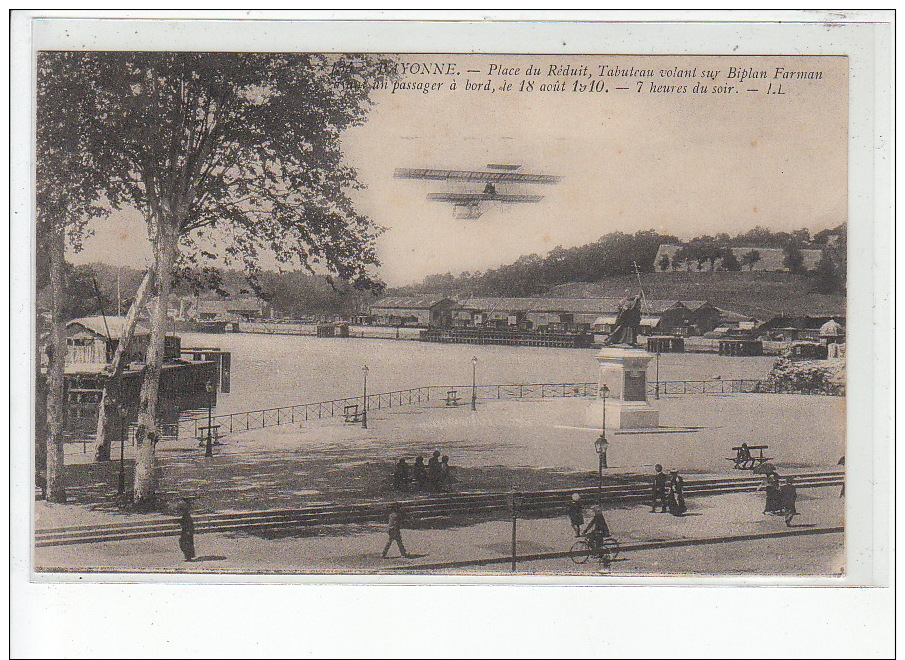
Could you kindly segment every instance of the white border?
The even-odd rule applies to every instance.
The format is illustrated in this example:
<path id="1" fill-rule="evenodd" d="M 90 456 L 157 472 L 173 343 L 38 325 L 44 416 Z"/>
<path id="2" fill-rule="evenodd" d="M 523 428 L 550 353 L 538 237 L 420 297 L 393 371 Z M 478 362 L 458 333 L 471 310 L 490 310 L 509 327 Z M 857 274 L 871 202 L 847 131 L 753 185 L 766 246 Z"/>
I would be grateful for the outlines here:
<path id="1" fill-rule="evenodd" d="M 888 584 L 890 580 L 890 462 L 889 424 L 890 364 L 884 349 L 890 346 L 891 213 L 891 32 L 889 25 L 844 22 L 848 20 L 892 21 L 891 16 L 861 13 L 847 20 L 825 13 L 769 12 L 765 18 L 822 22 L 770 23 L 701 23 L 701 13 L 679 14 L 688 23 L 661 23 L 644 13 L 642 23 L 499 23 L 482 20 L 416 24 L 409 21 L 349 22 L 233 22 L 107 21 L 56 19 L 31 22 L 37 11 L 13 15 L 13 98 L 30 98 L 31 53 L 37 48 L 114 49 L 190 49 L 273 50 L 420 52 L 504 52 L 678 54 L 847 54 L 850 59 L 850 258 L 848 327 L 851 337 L 849 379 L 847 528 L 848 584 Z M 536 633 L 550 628 L 543 616 L 562 611 L 568 628 L 583 641 L 591 623 L 617 631 L 634 603 L 647 611 L 635 642 L 644 646 L 643 629 L 688 636 L 676 623 L 693 624 L 701 609 L 674 617 L 657 599 L 692 601 L 707 611 L 718 599 L 713 589 L 583 589 L 468 587 L 433 589 L 293 586 L 291 594 L 277 586 L 184 588 L 170 584 L 130 586 L 121 583 L 137 579 L 112 575 L 110 585 L 28 584 L 29 526 L 23 516 L 14 517 L 12 556 L 14 591 L 23 607 L 13 607 L 19 621 L 44 619 L 46 606 L 59 608 L 60 636 L 25 639 L 33 650 L 47 648 L 66 637 L 87 643 L 76 622 L 93 636 L 100 636 L 93 608 L 75 608 L 73 599 L 95 604 L 107 617 L 137 605 L 129 596 L 142 595 L 139 604 L 177 595 L 190 622 L 196 600 L 217 606 L 216 628 L 223 632 L 240 629 L 222 595 L 239 596 L 281 622 L 287 613 L 270 606 L 278 603 L 292 611 L 292 602 L 301 594 L 327 608 L 299 614 L 321 622 L 334 604 L 344 615 L 346 633 L 333 628 L 352 652 L 375 654 L 373 642 L 385 633 L 372 625 L 398 606 L 429 626 L 434 612 L 470 619 L 476 596 L 493 603 L 509 592 L 509 607 L 520 608 L 527 624 L 533 601 L 549 602 L 549 610 L 539 606 L 532 630 L 508 650 L 548 648 L 554 653 L 557 645 L 529 646 Z M 29 345 L 31 248 L 31 192 L 21 182 L 31 180 L 31 106 L 19 102 L 12 109 L 13 168 L 11 254 L 13 327 L 18 328 L 12 348 L 12 376 L 21 384 L 32 369 Z M 778 609 L 799 600 L 811 603 L 863 602 L 866 609 L 885 599 L 866 597 L 864 590 L 824 590 L 814 599 L 815 590 L 783 590 L 781 595 L 772 590 L 745 590 L 740 599 L 752 605 L 752 613 L 765 611 L 771 598 Z M 840 584 L 839 579 L 627 578 L 610 580 L 608 584 Z M 13 512 L 29 511 L 29 462 L 29 443 L 11 442 L 11 488 Z M 12 392 L 11 439 L 30 436 L 28 386 Z M 847 629 L 849 641 L 858 636 L 846 607 L 825 612 L 815 626 L 833 637 Z M 759 654 L 776 639 L 784 639 L 783 650 L 792 654 L 801 640 L 769 626 L 757 639 Z M 266 576 L 179 576 L 181 583 L 271 582 Z M 202 652 L 210 655 L 232 636 L 193 635 L 182 639 L 185 654 L 204 642 L 211 645 Z M 351 577 L 325 580 L 352 583 L 416 583 L 425 581 L 405 576 Z M 294 640 L 300 626 L 321 639 L 326 631 L 289 616 L 281 635 Z M 426 582 L 454 584 L 512 582 L 504 578 L 430 577 Z M 361 611 L 361 597 L 387 599 L 379 606 L 382 616 L 348 617 Z M 552 577 L 520 579 L 520 583 L 577 584 L 586 581 Z M 170 612 L 150 608 L 177 630 L 185 628 Z M 591 615 L 606 595 L 608 617 L 603 623 Z M 321 577 L 280 577 L 273 582 L 322 582 Z M 714 640 L 722 637 L 717 621 L 726 613 L 713 610 Z M 731 14 L 734 21 L 764 17 L 764 13 Z M 261 618 L 256 629 L 240 625 L 261 644 Z M 113 649 L 105 639 L 91 639 L 91 648 Z M 160 12 L 124 12 L 116 16 L 161 16 Z M 248 12 L 222 16 L 245 18 L 269 15 Z M 68 576 L 74 581 L 98 581 L 98 576 Z M 858 611 L 856 620 L 865 625 L 867 609 Z M 807 656 L 815 651 L 812 645 L 797 647 Z M 411 640 L 399 638 L 400 649 L 409 648 Z M 612 20 L 614 14 L 597 13 L 590 16 Z M 170 17 L 206 14 L 165 12 Z M 799 626 L 803 620 L 793 616 L 783 619 Z M 405 622 L 416 637 L 415 622 Z M 419 610 L 404 606 L 420 602 Z"/>

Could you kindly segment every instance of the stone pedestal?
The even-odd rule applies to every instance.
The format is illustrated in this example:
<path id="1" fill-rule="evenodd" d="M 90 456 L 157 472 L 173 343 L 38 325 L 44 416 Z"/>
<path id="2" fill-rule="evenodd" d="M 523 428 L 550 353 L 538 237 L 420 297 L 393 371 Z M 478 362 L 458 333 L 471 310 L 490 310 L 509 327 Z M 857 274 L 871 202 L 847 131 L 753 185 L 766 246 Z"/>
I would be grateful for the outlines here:
<path id="1" fill-rule="evenodd" d="M 616 429 L 658 428 L 659 424 L 659 412 L 648 402 L 646 390 L 646 379 L 647 367 L 654 356 L 641 349 L 614 347 L 604 347 L 595 357 L 599 364 L 599 387 L 605 385 L 610 389 L 606 401 L 606 427 Z M 586 422 L 588 426 L 601 428 L 604 416 L 602 396 L 590 403 L 586 412 Z"/>

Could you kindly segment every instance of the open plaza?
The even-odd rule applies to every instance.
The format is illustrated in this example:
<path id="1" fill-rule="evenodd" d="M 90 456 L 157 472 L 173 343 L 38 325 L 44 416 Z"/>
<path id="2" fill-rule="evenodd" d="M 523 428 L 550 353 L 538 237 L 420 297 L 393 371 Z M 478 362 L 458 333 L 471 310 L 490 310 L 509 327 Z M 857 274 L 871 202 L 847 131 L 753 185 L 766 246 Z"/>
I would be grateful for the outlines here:
<path id="1" fill-rule="evenodd" d="M 225 435 L 208 458 L 194 436 L 159 443 L 160 492 L 168 505 L 156 513 L 132 514 L 117 505 L 116 490 L 120 467 L 131 481 L 133 446 L 125 444 L 122 462 L 97 463 L 76 443 L 67 452 L 68 504 L 36 503 L 36 565 L 39 570 L 335 573 L 340 572 L 439 572 L 492 574 L 509 572 L 511 517 L 507 509 L 480 507 L 406 521 L 403 537 L 413 559 L 383 559 L 380 552 L 386 537 L 384 516 L 271 528 L 266 525 L 199 530 L 196 543 L 200 560 L 183 563 L 176 540 L 174 503 L 188 496 L 199 520 L 242 514 L 365 505 L 388 508 L 394 501 L 414 509 L 448 498 L 517 492 L 581 491 L 587 519 L 599 495 L 612 533 L 627 549 L 605 572 L 615 575 L 676 575 L 713 573 L 776 575 L 837 575 L 844 570 L 843 536 L 844 504 L 838 485 L 799 488 L 799 514 L 790 529 L 778 517 L 763 514 L 764 494 L 751 488 L 693 493 L 695 483 L 751 478 L 752 473 L 733 469 L 734 446 L 767 445 L 766 455 L 781 475 L 840 474 L 839 459 L 845 452 L 845 397 L 770 393 L 666 394 L 648 401 L 659 413 L 659 428 L 607 430 L 607 467 L 599 472 L 595 445 L 602 428 L 588 419 L 595 396 L 479 398 L 471 411 L 468 385 L 463 385 L 457 406 L 440 399 L 369 409 L 366 428 L 337 416 L 293 422 Z M 234 412 L 261 402 L 293 368 L 299 382 L 335 395 L 342 385 L 325 377 L 320 364 L 362 363 L 358 350 L 391 362 L 406 354 L 412 369 L 392 370 L 389 390 L 414 381 L 450 382 L 469 351 L 477 353 L 487 381 L 540 382 L 544 371 L 552 381 L 593 381 L 595 351 L 493 347 L 442 346 L 375 340 L 321 340 L 303 337 L 278 337 L 253 363 L 241 354 L 262 337 L 229 336 L 234 354 L 234 392 L 218 401 L 218 410 Z M 519 571 L 562 574 L 600 572 L 595 562 L 577 567 L 564 555 L 574 539 L 564 506 L 522 512 L 518 524 Z M 714 383 L 743 374 L 763 379 L 773 360 L 688 354 L 663 356 L 662 371 Z M 633 485 L 648 492 L 657 463 L 684 476 L 689 489 L 686 515 L 650 514 L 650 499 L 610 497 L 611 489 Z M 450 457 L 452 481 L 441 493 L 394 489 L 392 477 L 398 459 L 429 458 L 435 450 Z M 171 525 L 169 532 L 88 543 L 42 544 L 39 539 L 55 530 L 145 525 L 151 520 Z M 284 360 L 301 346 L 309 350 L 305 364 Z M 269 380 L 270 361 L 281 365 Z"/>

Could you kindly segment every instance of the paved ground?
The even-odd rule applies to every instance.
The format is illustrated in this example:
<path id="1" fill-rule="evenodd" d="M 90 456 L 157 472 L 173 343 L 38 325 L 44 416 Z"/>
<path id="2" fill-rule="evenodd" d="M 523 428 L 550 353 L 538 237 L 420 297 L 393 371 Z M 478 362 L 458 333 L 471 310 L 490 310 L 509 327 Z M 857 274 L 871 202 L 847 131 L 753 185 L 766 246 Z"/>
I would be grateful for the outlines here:
<path id="1" fill-rule="evenodd" d="M 477 412 L 434 404 L 427 408 L 406 407 L 371 411 L 368 430 L 334 419 L 275 427 L 229 436 L 208 460 L 195 441 L 161 442 L 158 447 L 163 492 L 191 492 L 201 495 L 197 504 L 202 511 L 273 508 L 398 497 L 390 485 L 394 462 L 400 457 L 429 456 L 434 449 L 450 455 L 458 490 L 500 491 L 589 486 L 596 485 L 597 456 L 592 445 L 600 429 L 585 422 L 585 399 L 547 399 L 543 400 L 482 402 Z M 769 445 L 768 454 L 781 471 L 834 468 L 844 449 L 844 398 L 810 395 L 692 395 L 660 399 L 661 429 L 657 432 L 609 432 L 608 480 L 635 474 L 650 475 L 656 462 L 689 474 L 737 476 L 725 459 L 740 442 Z M 112 512 L 119 465 L 116 461 L 103 465 L 90 463 L 90 453 L 66 456 L 70 500 Z M 126 448 L 127 483 L 131 483 L 131 447 Z"/>
<path id="2" fill-rule="evenodd" d="M 387 535 L 376 525 L 310 530 L 281 535 L 219 534 L 200 535 L 195 539 L 199 558 L 195 562 L 183 563 L 175 537 L 53 547 L 35 549 L 35 562 L 39 570 L 67 570 L 180 572 L 371 573 L 401 570 L 406 573 L 430 572 L 429 566 L 437 563 L 508 557 L 511 549 L 511 520 L 499 520 L 470 526 L 405 529 L 404 540 L 412 559 L 401 559 L 394 545 L 390 560 L 379 557 Z M 611 573 L 628 575 L 706 573 L 833 575 L 843 570 L 842 534 L 825 534 L 782 539 L 681 547 L 625 553 L 611 568 Z M 763 495 L 757 492 L 689 498 L 689 512 L 681 518 L 651 512 L 646 505 L 630 505 L 606 510 L 606 517 L 614 535 L 624 544 L 658 540 L 685 540 L 786 531 L 782 518 L 762 515 Z M 839 487 L 800 489 L 796 528 L 803 531 L 840 526 L 844 521 L 844 500 L 838 497 Z M 566 551 L 574 541 L 567 519 L 563 518 L 519 520 L 517 526 L 519 555 Z M 592 561 L 580 567 L 563 558 L 522 564 L 522 571 L 561 574 L 589 574 L 600 570 Z M 455 573 L 508 574 L 509 564 L 494 564 L 444 570 Z"/>

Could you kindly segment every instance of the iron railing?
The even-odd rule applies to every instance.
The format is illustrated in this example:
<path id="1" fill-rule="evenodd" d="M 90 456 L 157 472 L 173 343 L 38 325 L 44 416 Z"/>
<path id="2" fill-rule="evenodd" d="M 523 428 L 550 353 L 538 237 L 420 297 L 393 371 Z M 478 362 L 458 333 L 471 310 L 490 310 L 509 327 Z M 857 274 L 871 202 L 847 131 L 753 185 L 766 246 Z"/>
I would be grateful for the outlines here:
<path id="1" fill-rule="evenodd" d="M 212 422 L 221 434 L 230 434 L 286 424 L 293 424 L 347 415 L 346 406 L 357 406 L 356 412 L 386 409 L 403 406 L 422 405 L 432 402 L 442 406 L 449 400 L 458 399 L 455 405 L 467 405 L 472 395 L 472 387 L 468 385 L 433 385 L 367 395 L 367 400 L 361 395 L 331 400 L 234 413 L 212 415 Z M 776 383 L 750 379 L 714 379 L 647 382 L 647 393 L 650 397 L 702 394 L 787 393 Z M 528 399 L 574 397 L 594 397 L 598 395 L 598 383 L 548 383 L 477 385 L 474 390 L 475 400 Z M 208 419 L 205 413 L 179 421 L 178 437 L 200 437 L 206 430 Z M 820 395 L 842 395 L 840 393 L 817 390 L 808 390 L 794 393 Z"/>

